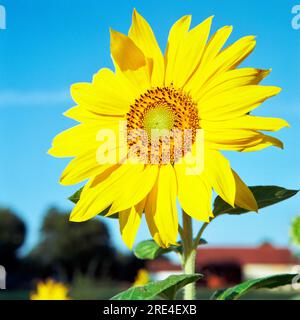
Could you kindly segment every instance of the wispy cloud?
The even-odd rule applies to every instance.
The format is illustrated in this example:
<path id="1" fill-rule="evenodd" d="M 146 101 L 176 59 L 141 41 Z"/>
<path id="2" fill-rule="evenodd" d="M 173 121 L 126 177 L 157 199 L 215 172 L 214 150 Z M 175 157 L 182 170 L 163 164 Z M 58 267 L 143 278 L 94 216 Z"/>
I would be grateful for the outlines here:
<path id="1" fill-rule="evenodd" d="M 15 107 L 46 106 L 56 106 L 59 104 L 67 103 L 71 101 L 70 95 L 68 89 L 64 90 L 48 91 L 24 91 L 10 90 L 0 91 L 0 107 Z"/>

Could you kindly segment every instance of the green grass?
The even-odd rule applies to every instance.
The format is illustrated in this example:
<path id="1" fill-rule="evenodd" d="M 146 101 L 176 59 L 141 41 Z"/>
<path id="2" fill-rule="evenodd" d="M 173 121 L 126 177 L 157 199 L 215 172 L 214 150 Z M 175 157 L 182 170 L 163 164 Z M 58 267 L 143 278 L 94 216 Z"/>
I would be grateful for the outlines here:
<path id="1" fill-rule="evenodd" d="M 27 300 L 29 299 L 30 291 L 26 290 L 0 290 L 0 300 Z"/>
<path id="2" fill-rule="evenodd" d="M 127 287 L 118 284 L 108 283 L 98 283 L 98 284 L 86 281 L 79 281 L 71 290 L 70 294 L 73 299 L 84 300 L 106 300 L 110 298 L 114 295 L 122 291 L 127 289 Z M 299 292 L 295 291 L 269 290 L 258 290 L 249 293 L 242 297 L 243 300 L 285 300 L 296 299 L 300 300 Z M 16 291 L 8 290 L 0 290 L 0 300 L 25 300 L 29 299 L 30 292 L 27 290 L 20 290 Z M 212 295 L 213 291 L 205 288 L 199 288 L 197 291 L 197 299 L 202 300 L 208 300 L 211 295 Z M 178 295 L 177 299 L 180 299 L 182 296 L 182 291 Z"/>

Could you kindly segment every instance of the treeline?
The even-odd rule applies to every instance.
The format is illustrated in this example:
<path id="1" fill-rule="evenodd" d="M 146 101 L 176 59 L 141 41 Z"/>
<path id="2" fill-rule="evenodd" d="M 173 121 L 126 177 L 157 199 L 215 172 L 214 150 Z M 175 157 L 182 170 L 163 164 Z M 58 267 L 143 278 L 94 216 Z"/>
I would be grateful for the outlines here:
<path id="1" fill-rule="evenodd" d="M 95 219 L 80 223 L 69 222 L 69 212 L 62 212 L 56 208 L 50 208 L 46 213 L 41 228 L 40 237 L 40 241 L 29 253 L 24 256 L 20 256 L 20 250 L 26 238 L 26 223 L 10 209 L 0 209 L 0 264 L 6 268 L 7 274 L 7 288 L 30 288 L 37 279 L 43 279 L 51 277 L 68 282 L 72 281 L 75 276 L 79 274 L 83 276 L 106 282 L 110 280 L 132 282 L 136 276 L 137 270 L 143 267 L 143 261 L 137 259 L 132 255 L 125 255 L 120 253 L 112 244 L 110 235 L 107 227 L 100 219 Z"/>

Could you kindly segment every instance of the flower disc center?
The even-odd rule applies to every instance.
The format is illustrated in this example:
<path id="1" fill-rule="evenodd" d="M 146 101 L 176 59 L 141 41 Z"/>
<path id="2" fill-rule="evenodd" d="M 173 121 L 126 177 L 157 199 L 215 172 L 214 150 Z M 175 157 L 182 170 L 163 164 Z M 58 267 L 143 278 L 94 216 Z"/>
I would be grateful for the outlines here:
<path id="1" fill-rule="evenodd" d="M 162 106 L 157 106 L 149 109 L 144 116 L 143 123 L 144 127 L 147 132 L 148 136 L 151 137 L 152 130 L 160 130 L 164 129 L 167 130 L 171 130 L 174 126 L 174 115 L 172 111 L 168 107 Z"/>
<path id="2" fill-rule="evenodd" d="M 157 158 L 159 164 L 170 163 L 175 163 L 183 157 L 185 151 L 190 149 L 196 138 L 197 131 L 200 127 L 200 122 L 197 105 L 192 99 L 190 95 L 186 93 L 181 89 L 177 89 L 172 86 L 166 87 L 158 87 L 152 88 L 140 95 L 130 107 L 130 109 L 126 116 L 127 119 L 128 145 L 130 147 L 136 146 L 138 151 L 141 145 L 146 149 L 148 156 L 148 163 L 153 163 L 153 158 Z M 166 161 L 164 157 L 166 146 L 170 155 Z M 187 135 L 184 133 L 190 133 L 190 142 L 186 139 Z M 145 131 L 146 135 L 141 135 L 141 131 Z"/>

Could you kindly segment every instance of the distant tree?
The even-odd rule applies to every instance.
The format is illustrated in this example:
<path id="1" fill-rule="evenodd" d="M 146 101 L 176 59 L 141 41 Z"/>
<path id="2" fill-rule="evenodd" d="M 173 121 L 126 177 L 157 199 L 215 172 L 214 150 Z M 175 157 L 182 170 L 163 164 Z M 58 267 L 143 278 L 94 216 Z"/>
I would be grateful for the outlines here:
<path id="1" fill-rule="evenodd" d="M 139 270 L 145 267 L 145 260 L 141 260 L 136 258 L 134 255 L 130 254 L 123 255 L 120 253 L 117 254 L 116 260 L 111 269 L 112 278 L 119 281 L 126 281 L 132 283 L 133 283 Z"/>
<path id="2" fill-rule="evenodd" d="M 17 250 L 21 247 L 24 242 L 26 234 L 26 227 L 24 223 L 12 210 L 3 208 L 0 211 L 0 264 L 8 265 L 9 264 L 14 263 L 17 257 Z"/>
<path id="3" fill-rule="evenodd" d="M 115 251 L 111 244 L 109 233 L 105 224 L 99 220 L 95 219 L 79 223 L 69 222 L 69 212 L 62 212 L 55 208 L 50 208 L 44 219 L 41 231 L 41 242 L 35 247 L 28 257 L 40 263 L 50 271 L 60 272 L 70 278 L 77 272 L 88 273 L 92 276 L 99 275 L 107 275 L 115 259 Z"/>
<path id="4" fill-rule="evenodd" d="M 6 285 L 7 288 L 12 289 L 23 285 L 23 280 L 26 276 L 26 274 L 24 278 L 23 267 L 23 263 L 22 259 L 18 255 L 18 249 L 23 245 L 26 235 L 26 228 L 25 224 L 11 209 L 5 208 L 0 208 L 0 265 L 4 266 L 7 272 Z"/>

